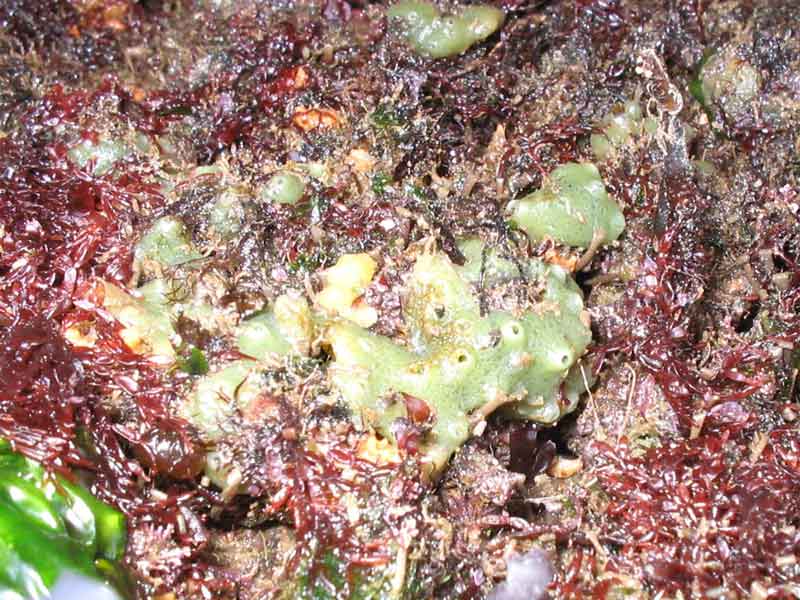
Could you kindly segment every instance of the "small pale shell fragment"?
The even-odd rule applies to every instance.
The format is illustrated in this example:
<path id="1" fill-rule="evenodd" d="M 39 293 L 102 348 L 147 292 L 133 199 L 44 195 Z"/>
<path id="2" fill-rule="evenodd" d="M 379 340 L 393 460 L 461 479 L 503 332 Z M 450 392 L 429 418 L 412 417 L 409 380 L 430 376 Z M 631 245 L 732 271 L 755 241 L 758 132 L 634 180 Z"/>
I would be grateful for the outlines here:
<path id="1" fill-rule="evenodd" d="M 750 600 L 766 600 L 769 596 L 769 590 L 764 587 L 761 583 L 757 582 L 753 582 L 751 585 L 750 594 Z"/>
<path id="2" fill-rule="evenodd" d="M 225 501 L 232 499 L 239 492 L 239 488 L 243 478 L 241 471 L 237 468 L 235 468 L 230 471 L 225 480 L 225 487 L 222 491 L 222 496 Z"/>
<path id="3" fill-rule="evenodd" d="M 308 84 L 310 77 L 307 69 L 303 66 L 299 66 L 296 70 L 294 76 L 294 88 L 298 90 L 305 88 Z"/>
<path id="4" fill-rule="evenodd" d="M 563 479 L 571 477 L 579 473 L 583 470 L 583 463 L 581 458 L 569 458 L 562 456 L 556 456 L 548 469 L 548 474 L 553 477 L 559 479 Z"/>
<path id="5" fill-rule="evenodd" d="M 300 107 L 295 112 L 292 118 L 292 122 L 304 132 L 308 132 L 318 128 L 331 128 L 340 126 L 342 123 L 342 119 L 338 112 L 334 110 L 325 108 L 312 108 Z"/>
<path id="6" fill-rule="evenodd" d="M 796 564 L 797 560 L 796 555 L 786 555 L 778 556 L 775 560 L 776 565 L 779 567 L 784 567 Z"/>
<path id="7" fill-rule="evenodd" d="M 387 439 L 378 439 L 374 433 L 370 433 L 361 438 L 358 444 L 358 449 L 357 453 L 360 458 L 378 465 L 395 464 L 400 463 L 401 459 L 396 446 Z"/>
<path id="8" fill-rule="evenodd" d="M 139 354 L 146 353 L 149 349 L 136 328 L 128 327 L 120 330 L 119 334 L 125 344 L 134 352 Z"/>
<path id="9" fill-rule="evenodd" d="M 377 161 L 365 150 L 358 148 L 351 150 L 347 158 L 347 163 L 354 168 L 357 172 L 364 173 L 371 172 Z"/>
<path id="10" fill-rule="evenodd" d="M 76 347 L 82 347 L 89 348 L 94 346 L 97 340 L 97 333 L 90 323 L 86 322 L 81 322 L 65 329 L 64 334 L 65 339 L 71 344 Z"/>

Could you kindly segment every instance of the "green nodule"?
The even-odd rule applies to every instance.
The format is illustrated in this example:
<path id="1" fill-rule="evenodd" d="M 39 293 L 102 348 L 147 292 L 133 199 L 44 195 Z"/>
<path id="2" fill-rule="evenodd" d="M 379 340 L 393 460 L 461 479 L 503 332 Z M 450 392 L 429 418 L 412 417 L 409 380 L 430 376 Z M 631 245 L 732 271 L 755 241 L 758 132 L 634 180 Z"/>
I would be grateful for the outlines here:
<path id="1" fill-rule="evenodd" d="M 603 119 L 599 127 L 600 131 L 590 136 L 590 144 L 595 158 L 599 161 L 605 161 L 614 156 L 616 152 L 631 142 L 637 140 L 645 134 L 653 134 L 659 123 L 652 117 L 644 117 L 638 97 L 613 108 L 610 114 Z"/>
<path id="2" fill-rule="evenodd" d="M 293 173 L 287 172 L 282 172 L 273 176 L 267 183 L 262 192 L 262 197 L 268 201 L 283 204 L 294 205 L 302 199 L 305 191 L 305 184 L 302 178 Z"/>
<path id="3" fill-rule="evenodd" d="M 79 167 L 83 168 L 91 163 L 93 166 L 92 174 L 96 176 L 101 176 L 111 171 L 116 163 L 130 154 L 130 150 L 122 141 L 102 140 L 95 143 L 89 140 L 85 140 L 68 150 L 68 158 Z"/>
<path id="4" fill-rule="evenodd" d="M 500 28 L 504 20 L 504 14 L 501 10 L 489 5 L 478 5 L 466 7 L 458 14 L 442 15 L 435 6 L 429 3 L 412 0 L 400 1 L 389 9 L 387 15 L 392 20 L 401 22 L 405 31 L 406 38 L 413 48 L 420 54 L 434 58 L 442 58 L 455 56 L 464 52 L 473 45 L 487 38 Z"/>
<path id="5" fill-rule="evenodd" d="M 511 221 L 535 241 L 549 239 L 575 247 L 587 247 L 596 239 L 605 244 L 617 239 L 625 227 L 625 219 L 617 204 L 607 193 L 597 168 L 592 163 L 568 163 L 555 169 L 538 191 L 511 203 Z"/>
<path id="6" fill-rule="evenodd" d="M 193 347 L 186 358 L 181 359 L 179 362 L 179 368 L 190 375 L 205 375 L 209 370 L 209 364 L 203 352 L 199 348 Z"/>
<path id="7" fill-rule="evenodd" d="M 210 209 L 208 223 L 215 234 L 224 240 L 230 240 L 241 230 L 245 221 L 245 211 L 242 199 L 238 194 L 229 191 L 225 191 L 216 201 Z"/>
<path id="8" fill-rule="evenodd" d="M 183 222 L 176 217 L 168 216 L 157 219 L 137 244 L 135 252 L 136 259 L 156 262 L 162 266 L 169 267 L 177 266 L 203 257 L 192 245 L 189 234 Z"/>

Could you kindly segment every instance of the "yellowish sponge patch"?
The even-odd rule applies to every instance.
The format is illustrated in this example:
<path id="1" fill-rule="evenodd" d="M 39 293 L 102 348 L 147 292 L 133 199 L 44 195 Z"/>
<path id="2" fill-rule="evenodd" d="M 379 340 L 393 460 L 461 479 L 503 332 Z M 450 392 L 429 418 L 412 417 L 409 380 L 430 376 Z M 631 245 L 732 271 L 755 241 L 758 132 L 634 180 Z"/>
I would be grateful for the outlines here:
<path id="1" fill-rule="evenodd" d="M 125 326 L 120 333 L 123 340 L 130 349 L 139 354 L 151 356 L 154 362 L 173 362 L 176 354 L 172 343 L 179 343 L 180 339 L 173 328 L 168 310 L 164 306 L 148 300 L 147 296 L 135 297 L 109 282 L 102 282 L 104 293 L 103 307 Z"/>
<path id="2" fill-rule="evenodd" d="M 324 287 L 316 297 L 317 304 L 332 316 L 338 316 L 350 321 L 362 327 L 369 327 L 377 321 L 377 311 L 364 302 L 362 296 L 374 276 L 377 266 L 373 258 L 364 252 L 359 254 L 347 254 L 340 257 L 336 264 L 322 273 Z"/>

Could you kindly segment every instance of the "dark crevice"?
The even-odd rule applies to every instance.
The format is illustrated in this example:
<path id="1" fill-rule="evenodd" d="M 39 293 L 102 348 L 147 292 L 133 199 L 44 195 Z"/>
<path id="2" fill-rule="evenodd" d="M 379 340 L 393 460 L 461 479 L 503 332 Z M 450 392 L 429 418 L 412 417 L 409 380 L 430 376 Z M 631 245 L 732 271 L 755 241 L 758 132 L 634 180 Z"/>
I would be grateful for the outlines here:
<path id="1" fill-rule="evenodd" d="M 735 326 L 735 331 L 738 333 L 746 333 L 751 330 L 758 315 L 761 307 L 760 301 L 756 300 L 750 306 Z"/>

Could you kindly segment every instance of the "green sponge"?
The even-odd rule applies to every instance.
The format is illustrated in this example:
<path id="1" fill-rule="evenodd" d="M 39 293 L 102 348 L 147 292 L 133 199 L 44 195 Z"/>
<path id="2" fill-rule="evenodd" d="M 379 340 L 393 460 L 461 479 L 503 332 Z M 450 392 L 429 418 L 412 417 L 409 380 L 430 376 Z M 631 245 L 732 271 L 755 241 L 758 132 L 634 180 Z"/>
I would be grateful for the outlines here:
<path id="1" fill-rule="evenodd" d="M 543 423 L 553 423 L 575 406 L 562 400 L 561 385 L 592 338 L 579 289 L 563 269 L 532 260 L 525 275 L 542 285 L 542 299 L 529 311 L 519 315 L 497 310 L 481 317 L 478 300 L 464 275 L 442 254 L 422 254 L 418 259 L 409 280 L 405 314 L 409 335 L 407 347 L 345 321 L 331 322 L 323 335 L 334 357 L 329 371 L 332 383 L 362 422 L 392 439 L 391 424 L 399 417 L 408 416 L 405 404 L 397 396 L 404 394 L 426 402 L 434 419 L 423 449 L 434 473 L 441 469 L 455 450 L 468 438 L 474 425 L 494 406 L 510 402 L 519 415 Z"/>
<path id="2" fill-rule="evenodd" d="M 504 14 L 500 9 L 487 5 L 476 5 L 467 7 L 458 14 L 452 15 L 441 15 L 439 11 L 432 3 L 406 0 L 397 3 L 388 10 L 387 14 L 391 21 L 400 21 L 404 27 L 406 38 L 413 48 L 420 54 L 434 58 L 450 57 L 463 53 L 472 45 L 485 39 L 498 30 L 504 20 Z"/>
<path id="3" fill-rule="evenodd" d="M 149 261 L 157 263 L 163 267 L 177 266 L 203 257 L 192 245 L 189 234 L 183 222 L 176 217 L 166 216 L 155 221 L 138 243 L 135 250 L 135 256 L 138 261 Z"/>
<path id="4" fill-rule="evenodd" d="M 607 193 L 597 168 L 592 163 L 567 163 L 556 168 L 537 191 L 509 205 L 512 223 L 519 227 L 535 242 L 548 238 L 575 247 L 589 247 L 595 237 L 602 243 L 608 243 L 617 239 L 625 227 L 625 219 L 617 204 Z"/>

